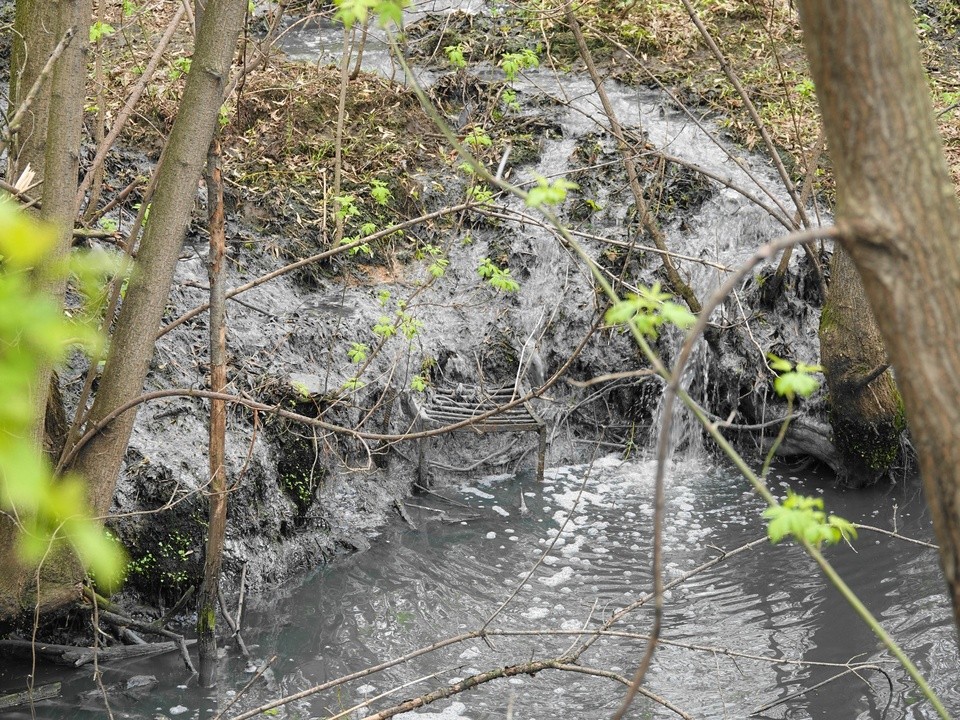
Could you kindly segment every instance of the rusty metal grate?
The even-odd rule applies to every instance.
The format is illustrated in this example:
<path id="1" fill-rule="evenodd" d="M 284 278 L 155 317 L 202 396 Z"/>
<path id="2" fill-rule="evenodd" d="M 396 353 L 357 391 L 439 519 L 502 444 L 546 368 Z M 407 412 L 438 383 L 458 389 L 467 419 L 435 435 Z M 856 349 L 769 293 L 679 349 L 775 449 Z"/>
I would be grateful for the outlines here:
<path id="1" fill-rule="evenodd" d="M 513 386 L 488 391 L 478 388 L 459 385 L 454 388 L 434 388 L 430 401 L 423 409 L 423 416 L 441 424 L 451 424 L 470 420 L 514 400 L 517 394 Z M 458 432 L 469 431 L 478 433 L 495 432 L 537 432 L 539 440 L 538 447 L 537 476 L 539 481 L 543 481 L 546 449 L 546 425 L 533 409 L 528 401 L 491 417 L 469 424 Z"/>

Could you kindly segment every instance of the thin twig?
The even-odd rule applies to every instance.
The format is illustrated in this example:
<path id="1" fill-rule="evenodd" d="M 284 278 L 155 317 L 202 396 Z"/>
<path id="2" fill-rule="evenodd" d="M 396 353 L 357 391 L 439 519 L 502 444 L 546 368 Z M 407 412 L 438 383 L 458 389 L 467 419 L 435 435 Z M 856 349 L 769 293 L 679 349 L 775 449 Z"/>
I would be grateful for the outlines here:
<path id="1" fill-rule="evenodd" d="M 132 114 L 139 100 L 150 81 L 163 56 L 164 51 L 172 39 L 185 11 L 185 1 L 172 18 L 144 70 L 113 123 L 110 131 L 99 147 L 90 167 L 87 171 L 78 187 L 75 203 L 78 210 L 91 185 L 97 169 L 101 166 Z"/>
<path id="2" fill-rule="evenodd" d="M 223 716 L 252 686 L 278 658 L 277 654 L 262 663 L 254 675 L 234 697 L 218 713 L 212 720 L 220 720 Z"/>
<path id="3" fill-rule="evenodd" d="M 369 243 L 410 227 L 475 207 L 475 203 L 467 202 L 439 210 L 413 219 L 396 224 L 358 240 L 316 254 L 296 261 L 230 290 L 225 294 L 228 299 L 302 267 L 322 261 L 356 248 L 365 243 Z M 209 303 L 205 303 L 183 314 L 163 327 L 157 334 L 158 339 L 176 327 L 209 309 Z"/>

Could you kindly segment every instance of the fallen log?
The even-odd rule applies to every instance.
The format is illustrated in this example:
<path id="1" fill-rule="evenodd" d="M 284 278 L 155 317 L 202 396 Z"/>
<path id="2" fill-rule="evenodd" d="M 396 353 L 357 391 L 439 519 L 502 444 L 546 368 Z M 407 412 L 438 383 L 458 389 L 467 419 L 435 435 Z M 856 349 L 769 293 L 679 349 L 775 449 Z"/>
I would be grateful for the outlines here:
<path id="1" fill-rule="evenodd" d="M 179 646 L 177 641 L 153 643 L 141 645 L 125 645 L 97 648 L 41 643 L 34 643 L 20 639 L 0 640 L 0 655 L 31 658 L 34 654 L 54 664 L 78 667 L 91 663 L 96 655 L 99 663 L 161 654 L 178 650 Z M 189 647 L 197 642 L 189 639 L 184 644 Z"/>
<path id="2" fill-rule="evenodd" d="M 59 696 L 61 691 L 61 682 L 56 682 L 37 687 L 30 690 L 4 695 L 0 695 L 0 711 L 7 710 L 36 702 L 53 698 Z"/>

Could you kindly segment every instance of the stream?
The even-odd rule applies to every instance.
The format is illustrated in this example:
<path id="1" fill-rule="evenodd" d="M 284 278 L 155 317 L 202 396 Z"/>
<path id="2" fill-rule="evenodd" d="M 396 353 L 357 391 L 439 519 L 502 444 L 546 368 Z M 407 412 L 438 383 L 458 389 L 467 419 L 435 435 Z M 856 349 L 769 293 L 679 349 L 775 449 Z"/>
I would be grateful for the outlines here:
<path id="1" fill-rule="evenodd" d="M 156 675 L 161 685 L 138 703 L 112 692 L 111 704 L 120 717 L 210 718 L 243 688 L 260 662 L 276 655 L 270 670 L 236 706 L 245 709 L 478 628 L 521 582 L 554 539 L 553 549 L 490 628 L 518 630 L 576 630 L 594 626 L 649 588 L 654 463 L 603 457 L 588 466 L 553 468 L 542 486 L 529 475 L 491 477 L 440 491 L 447 499 L 425 494 L 411 499 L 407 507 L 417 530 L 397 520 L 365 551 L 323 569 L 246 613 L 244 635 L 255 662 L 245 661 L 231 644 L 221 665 L 219 689 L 212 695 L 195 687 L 175 654 L 105 668 L 104 683 L 117 683 L 135 675 Z M 771 718 L 933 718 L 935 714 L 869 632 L 797 546 L 763 543 L 675 586 L 667 595 L 663 635 L 667 641 L 711 647 L 699 650 L 664 644 L 659 650 L 645 686 L 696 718 L 743 718 L 764 705 L 803 691 L 841 672 L 841 668 L 803 664 L 867 662 L 883 666 L 890 680 L 874 670 L 845 675 L 759 715 Z M 840 572 L 911 656 L 953 713 L 960 710 L 957 645 L 935 550 L 865 530 L 853 546 L 827 550 Z M 701 459 L 677 460 L 669 470 L 664 551 L 668 581 L 763 534 L 762 505 L 732 471 Z M 492 637 L 491 646 L 472 640 L 287 706 L 281 717 L 326 718 L 399 685 L 430 676 L 374 704 L 381 708 L 478 672 L 562 653 L 574 637 Z M 622 696 L 622 687 L 607 679 L 550 670 L 494 682 L 403 717 L 442 720 L 498 720 L 508 717 L 536 720 L 561 717 L 595 720 L 609 717 Z M 785 486 L 824 497 L 829 513 L 929 541 L 931 523 L 915 480 L 855 493 L 837 493 L 829 476 L 780 469 L 771 474 L 771 485 L 783 494 Z M 77 696 L 93 688 L 89 670 L 70 674 L 44 666 L 37 682 L 64 681 L 64 699 L 36 705 L 36 718 L 105 718 L 101 704 Z M 604 637 L 583 654 L 582 664 L 630 676 L 642 651 L 643 641 Z M 650 609 L 639 609 L 613 628 L 642 633 L 650 626 Z M 675 714 L 641 697 L 629 717 L 675 718 Z M 0 680 L 5 688 L 28 668 L 6 665 Z M 724 651 L 781 659 L 780 663 L 725 655 Z"/>
<path id="2" fill-rule="evenodd" d="M 253 659 L 247 660 L 229 643 L 215 692 L 199 690 L 175 654 L 104 667 L 103 681 L 112 687 L 138 676 L 155 676 L 158 687 L 138 699 L 110 690 L 114 718 L 211 718 L 236 699 L 224 717 L 480 627 L 522 582 L 516 596 L 490 626 L 498 630 L 574 632 L 593 627 L 649 589 L 654 463 L 606 456 L 588 464 L 591 446 L 584 444 L 583 465 L 550 468 L 542 485 L 525 473 L 480 478 L 438 477 L 437 494 L 411 497 L 405 507 L 415 527 L 397 520 L 382 529 L 369 550 L 348 556 L 259 600 L 244 613 L 244 637 Z M 664 644 L 658 651 L 644 686 L 695 718 L 773 718 L 888 719 L 936 717 L 906 675 L 796 545 L 762 543 L 679 584 L 666 595 Z M 954 627 L 935 550 L 865 529 L 852 548 L 842 545 L 827 552 L 842 575 L 915 661 L 952 713 L 960 713 L 960 664 Z M 665 558 L 667 581 L 763 536 L 762 504 L 732 469 L 690 448 L 672 463 L 668 476 Z M 577 636 L 540 634 L 461 643 L 281 708 L 278 717 L 328 718 L 400 685 L 410 684 L 373 704 L 380 709 L 485 670 L 561 655 Z M 598 720 L 612 716 L 624 689 L 609 679 L 546 669 L 537 675 L 499 680 L 401 717 L 440 720 Z M 777 185 L 770 163 L 757 156 L 735 160 L 657 92 L 609 83 L 608 91 L 624 126 L 642 126 L 652 145 L 706 167 L 761 196 L 748 172 L 769 188 Z M 781 466 L 771 473 L 770 484 L 782 496 L 786 488 L 823 497 L 829 513 L 929 542 L 933 531 L 916 478 L 852 493 L 839 492 L 828 474 Z M 717 188 L 699 208 L 667 226 L 672 249 L 732 267 L 783 228 L 731 189 Z M 521 93 L 559 98 L 560 137 L 545 138 L 537 165 L 517 168 L 517 181 L 569 172 L 576 143 L 597 130 L 598 105 L 589 78 L 535 71 L 515 83 Z M 543 298 L 556 296 L 558 267 L 571 276 L 584 271 L 563 253 L 552 235 L 535 227 L 520 229 L 533 262 L 516 310 L 527 337 L 538 331 L 546 321 Z M 76 720 L 107 717 L 89 669 L 72 672 L 42 664 L 35 683 L 63 682 L 62 697 L 4 717 Z M 643 651 L 643 640 L 605 636 L 584 653 L 581 664 L 630 677 Z M 343 30 L 308 25 L 284 36 L 289 56 L 322 63 L 338 56 Z M 589 230 L 622 240 L 630 235 L 623 198 L 601 196 Z M 723 278 L 718 269 L 685 262 L 682 269 L 702 297 Z M 790 339 L 799 358 L 816 360 L 816 322 L 808 322 Z M 0 663 L 0 689 L 22 690 L 29 663 Z M 646 606 L 625 617 L 614 629 L 642 634 L 649 629 L 653 609 Z M 628 718 L 673 718 L 676 714 L 640 696 Z M 395 70 L 374 37 L 363 61 L 389 77 Z M 835 665 L 852 661 L 883 667 L 852 674 Z M 267 671 L 244 691 L 262 663 L 276 656 Z M 553 546 L 527 582 L 523 581 L 549 546 Z M 763 202 L 784 202 L 782 190 Z M 587 296 L 572 285 L 564 294 Z M 433 71 L 416 71 L 426 83 Z"/>

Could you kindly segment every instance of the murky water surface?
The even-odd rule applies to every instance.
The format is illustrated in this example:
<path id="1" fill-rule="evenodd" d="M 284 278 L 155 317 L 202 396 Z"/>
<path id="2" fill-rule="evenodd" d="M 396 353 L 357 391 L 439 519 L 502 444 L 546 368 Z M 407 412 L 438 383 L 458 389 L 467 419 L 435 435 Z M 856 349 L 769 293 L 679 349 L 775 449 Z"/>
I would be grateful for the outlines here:
<path id="1" fill-rule="evenodd" d="M 650 587 L 653 464 L 604 458 L 588 472 L 585 467 L 553 469 L 542 486 L 527 477 L 492 478 L 442 492 L 456 504 L 425 495 L 410 501 L 416 531 L 400 522 L 385 530 L 372 549 L 322 570 L 272 603 L 247 613 L 245 637 L 258 662 L 276 655 L 272 668 L 235 707 L 248 708 L 479 627 L 518 586 L 551 542 L 554 547 L 491 628 L 554 631 L 593 627 Z M 765 705 L 813 687 L 843 670 L 786 661 L 842 663 L 852 660 L 874 662 L 887 670 L 848 674 L 759 715 L 772 718 L 933 718 L 907 678 L 797 547 L 762 544 L 673 588 L 666 603 L 664 638 L 679 644 L 660 648 L 645 686 L 696 718 L 742 718 Z M 905 647 L 953 711 L 960 712 L 957 647 L 934 551 L 865 530 L 854 546 L 833 548 L 827 553 L 861 597 Z M 668 580 L 762 535 L 761 505 L 731 471 L 713 469 L 697 461 L 674 465 L 669 478 L 665 554 Z M 326 718 L 397 686 L 431 675 L 373 704 L 380 708 L 482 671 L 560 654 L 575 638 L 546 635 L 462 643 L 287 707 L 288 717 Z M 623 692 L 612 680 L 556 670 L 492 683 L 403 717 L 454 720 L 608 718 Z M 139 704 L 116 696 L 113 705 L 121 713 L 209 718 L 245 686 L 255 669 L 231 647 L 224 662 L 220 687 L 213 694 L 197 689 L 172 656 L 108 668 L 105 680 L 112 683 L 142 672 L 158 675 L 162 686 Z M 773 485 L 788 482 L 800 491 L 824 495 L 829 511 L 913 537 L 930 538 L 929 519 L 915 483 L 839 495 L 824 476 L 797 477 L 781 470 Z M 583 654 L 582 664 L 630 676 L 643 648 L 640 640 L 604 637 Z M 37 718 L 85 718 L 106 716 L 94 702 L 81 709 L 75 693 L 93 688 L 89 669 L 66 679 L 64 701 L 37 705 Z M 643 634 L 650 627 L 650 609 L 640 609 L 614 628 Z M 676 717 L 643 697 L 630 717 Z M 7 668 L 0 683 L 13 686 L 15 668 Z M 723 654 L 727 651 L 782 660 L 777 662 Z"/>

